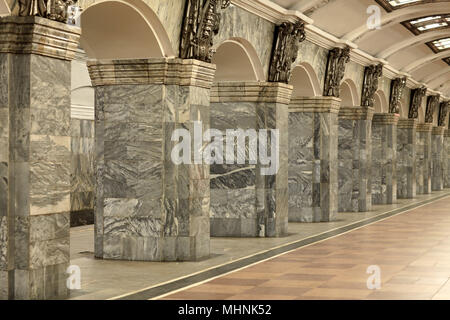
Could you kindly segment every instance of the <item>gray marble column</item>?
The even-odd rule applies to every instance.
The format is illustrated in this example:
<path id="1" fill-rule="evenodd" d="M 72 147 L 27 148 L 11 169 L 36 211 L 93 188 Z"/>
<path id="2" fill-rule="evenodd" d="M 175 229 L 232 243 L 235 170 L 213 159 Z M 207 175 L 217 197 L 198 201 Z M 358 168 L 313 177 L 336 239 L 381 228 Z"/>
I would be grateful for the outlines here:
<path id="1" fill-rule="evenodd" d="M 335 220 L 338 207 L 338 156 L 338 116 L 341 100 L 333 97 L 312 97 L 310 98 L 293 98 L 289 106 L 289 221 L 296 222 L 326 222 Z"/>
<path id="2" fill-rule="evenodd" d="M 444 163 L 444 137 L 445 127 L 441 126 L 433 127 L 432 132 L 432 161 L 431 159 L 432 167 L 432 174 L 431 179 L 432 187 L 432 191 L 439 191 L 443 190 L 444 186 L 444 173 L 443 169 Z"/>
<path id="3" fill-rule="evenodd" d="M 399 119 L 397 127 L 397 199 L 411 199 L 416 197 L 416 137 L 417 119 Z"/>
<path id="4" fill-rule="evenodd" d="M 339 185 L 338 198 L 338 208 L 340 212 L 363 212 L 370 211 L 372 206 L 372 191 L 371 187 L 372 175 L 371 171 L 372 149 L 371 137 L 372 125 L 372 120 L 374 112 L 374 108 L 367 108 L 366 107 L 341 107 L 339 114 L 338 147 L 338 181 Z"/>
<path id="5" fill-rule="evenodd" d="M 138 260 L 147 261 L 175 261 L 196 260 L 210 256 L 210 225 L 209 216 L 210 202 L 209 165 L 195 161 L 194 155 L 202 151 L 205 145 L 192 143 L 191 151 L 186 150 L 189 162 L 177 164 L 172 160 L 172 152 L 181 139 L 172 142 L 173 130 L 181 128 L 187 135 L 186 139 L 194 140 L 195 122 L 200 122 L 204 133 L 210 127 L 210 90 L 215 70 L 213 65 L 194 60 L 173 59 L 105 60 L 87 62 L 91 79 L 96 92 L 95 111 L 95 170 L 96 174 L 95 225 L 95 255 L 107 259 Z"/>
<path id="6" fill-rule="evenodd" d="M 389 204 L 395 203 L 397 199 L 397 125 L 399 118 L 399 114 L 387 113 L 375 113 L 372 122 L 372 204 L 376 205 Z"/>
<path id="7" fill-rule="evenodd" d="M 95 176 L 93 162 L 94 150 L 94 129 L 95 121 L 86 119 L 71 119 L 71 192 L 70 196 L 71 210 L 71 227 L 93 224 L 94 192 Z"/>
<path id="8" fill-rule="evenodd" d="M 250 153 L 248 139 L 246 143 L 245 164 L 227 164 L 226 159 L 224 164 L 212 164 L 211 169 L 211 236 L 258 237 L 279 237 L 287 234 L 288 218 L 288 187 L 287 182 L 288 162 L 288 106 L 292 90 L 291 86 L 279 83 L 249 82 L 226 82 L 216 84 L 211 90 L 211 128 L 221 130 L 224 135 L 227 129 L 235 130 L 240 129 L 245 131 L 254 129 L 258 134 L 260 129 L 279 129 L 279 168 L 277 173 L 273 175 L 261 175 L 261 163 L 252 164 L 248 161 Z M 235 157 L 240 150 L 235 149 Z"/>
<path id="9" fill-rule="evenodd" d="M 443 162 L 444 182 L 444 188 L 450 188 L 450 129 L 446 129 L 444 135 L 444 158 Z"/>
<path id="10" fill-rule="evenodd" d="M 417 124 L 416 139 L 416 190 L 417 194 L 427 194 L 431 193 L 431 176 L 432 172 L 431 153 L 431 133 L 434 124 L 430 123 Z"/>
<path id="11" fill-rule="evenodd" d="M 70 95 L 71 63 L 77 47 L 80 33 L 80 29 L 37 17 L 10 17 L 0 19 L 0 213 L 0 299 L 49 299 L 66 297 L 68 292 L 66 285 L 66 270 L 69 265 L 70 159 Z"/>

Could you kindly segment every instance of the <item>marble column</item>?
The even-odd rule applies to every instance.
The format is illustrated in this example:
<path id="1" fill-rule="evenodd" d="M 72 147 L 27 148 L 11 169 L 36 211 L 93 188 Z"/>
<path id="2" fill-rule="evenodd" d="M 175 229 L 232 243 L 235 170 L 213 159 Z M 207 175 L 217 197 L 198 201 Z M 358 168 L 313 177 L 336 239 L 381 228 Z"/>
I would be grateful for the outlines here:
<path id="1" fill-rule="evenodd" d="M 355 107 L 341 107 L 339 114 L 338 145 L 338 181 L 339 185 L 338 190 L 338 210 L 341 212 L 363 212 L 370 211 L 372 206 L 372 191 L 371 187 L 372 175 L 371 171 L 372 149 L 371 137 L 372 125 L 372 120 L 375 109 L 357 106 Z"/>
<path id="2" fill-rule="evenodd" d="M 416 190 L 417 194 L 427 194 L 431 193 L 431 176 L 432 172 L 431 155 L 431 133 L 434 124 L 430 123 L 417 124 L 416 139 Z"/>
<path id="3" fill-rule="evenodd" d="M 399 119 L 397 127 L 397 199 L 411 199 L 416 197 L 416 137 L 417 119 Z"/>
<path id="4" fill-rule="evenodd" d="M 444 186 L 444 174 L 443 170 L 444 162 L 444 137 L 445 127 L 441 126 L 433 127 L 432 132 L 432 158 L 431 162 L 432 166 L 432 174 L 431 179 L 432 187 L 432 191 L 439 191 L 443 190 Z"/>
<path id="5" fill-rule="evenodd" d="M 222 164 L 212 164 L 211 169 L 211 236 L 256 237 L 279 237 L 287 234 L 288 218 L 288 186 L 287 182 L 288 164 L 288 106 L 292 90 L 292 86 L 280 83 L 248 82 L 226 82 L 216 84 L 211 90 L 211 128 L 220 130 L 225 136 L 226 130 L 241 129 L 245 131 L 252 130 L 258 134 L 261 129 L 279 129 L 279 145 L 278 170 L 275 174 L 263 175 L 261 170 L 262 166 L 259 159 L 256 163 L 249 161 L 249 155 L 257 151 L 249 148 L 250 142 L 246 139 L 245 164 L 229 163 L 227 156 Z M 242 152 L 235 148 L 235 158 Z M 233 142 L 228 140 L 224 137 L 224 142 Z M 273 158 L 273 166 L 277 160 Z"/>
<path id="6" fill-rule="evenodd" d="M 375 113 L 372 122 L 372 204 L 376 205 L 389 204 L 395 203 L 397 199 L 397 125 L 399 118 L 399 114 L 387 113 Z"/>
<path id="7" fill-rule="evenodd" d="M 338 116 L 341 100 L 334 97 L 313 97 L 309 98 L 292 98 L 289 107 L 289 216 L 289 221 L 296 222 L 326 222 L 335 220 L 338 207 Z"/>
<path id="8" fill-rule="evenodd" d="M 154 261 L 176 261 L 197 260 L 210 256 L 210 226 L 209 215 L 210 203 L 209 166 L 194 157 L 205 147 L 200 138 L 200 144 L 193 142 L 197 122 L 204 133 L 210 126 L 210 89 L 215 71 L 214 65 L 195 60 L 169 59 L 153 59 L 88 61 L 88 68 L 95 91 L 95 157 L 94 164 L 96 175 L 95 216 L 95 256 L 107 259 Z M 189 148 L 179 152 L 174 152 L 180 141 L 184 141 Z M 179 163 L 173 160 L 172 153 L 177 157 L 181 154 L 187 156 L 187 160 Z M 174 135 L 175 128 L 180 130 L 180 137 Z"/>
<path id="9" fill-rule="evenodd" d="M 95 175 L 93 163 L 94 147 L 94 121 L 87 119 L 79 119 L 71 118 L 71 189 L 70 200 L 71 206 L 70 217 L 71 227 L 93 224 L 94 214 L 93 215 L 94 201 L 94 193 Z"/>
<path id="10" fill-rule="evenodd" d="M 444 178 L 444 188 L 450 188 L 450 129 L 446 129 L 444 135 L 444 160 L 443 164 Z"/>
<path id="11" fill-rule="evenodd" d="M 0 17 L 0 205 L 0 299 L 44 299 L 65 298 L 68 293 L 66 282 L 70 256 L 69 246 L 70 184 L 70 101 L 71 61 L 74 57 L 80 34 L 79 28 L 37 17 Z"/>

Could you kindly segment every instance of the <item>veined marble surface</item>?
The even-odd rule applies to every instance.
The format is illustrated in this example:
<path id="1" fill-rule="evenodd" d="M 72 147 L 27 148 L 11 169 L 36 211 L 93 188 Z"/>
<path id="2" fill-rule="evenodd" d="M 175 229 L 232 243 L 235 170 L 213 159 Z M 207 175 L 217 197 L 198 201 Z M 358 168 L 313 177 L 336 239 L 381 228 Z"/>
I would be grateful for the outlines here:
<path id="1" fill-rule="evenodd" d="M 71 119 L 71 191 L 70 195 L 71 211 L 71 227 L 89 224 L 93 224 L 94 194 L 95 175 L 94 168 L 94 121 L 90 120 Z"/>
<path id="2" fill-rule="evenodd" d="M 432 144 L 431 131 L 429 132 L 418 131 L 416 134 L 416 155 L 417 171 L 416 169 L 417 194 L 427 194 L 431 193 L 431 185 L 432 163 L 431 155 L 432 149 L 431 150 Z"/>
<path id="3" fill-rule="evenodd" d="M 372 145 L 371 141 L 372 121 L 364 119 L 345 119 L 340 117 L 339 124 L 338 161 L 339 191 L 339 212 L 346 212 L 370 211 L 372 206 L 372 191 L 371 187 L 372 181 Z"/>
<path id="4" fill-rule="evenodd" d="M 444 157 L 444 136 L 441 134 L 432 134 L 431 140 L 432 146 L 432 156 L 431 154 L 432 174 L 431 180 L 432 186 L 432 191 L 439 191 L 443 190 L 444 186 L 444 173 L 443 169 L 444 163 L 443 165 Z"/>
<path id="5" fill-rule="evenodd" d="M 397 124 L 387 124 L 374 121 L 372 125 L 372 202 L 374 205 L 389 204 L 395 203 L 397 199 Z"/>
<path id="6" fill-rule="evenodd" d="M 325 80 L 326 69 L 328 58 L 328 50 L 320 47 L 312 43 L 307 40 L 304 41 L 299 44 L 299 50 L 297 58 L 292 67 L 294 68 L 297 65 L 303 62 L 307 62 L 312 66 L 315 71 L 319 81 L 321 88 L 321 93 L 323 92 L 323 88 Z"/>
<path id="7" fill-rule="evenodd" d="M 338 117 L 337 113 L 305 112 L 295 112 L 291 111 L 289 117 L 289 221 L 298 222 L 319 222 L 334 221 L 337 211 L 337 155 Z"/>
<path id="8" fill-rule="evenodd" d="M 444 136 L 444 150 L 443 159 L 444 183 L 444 187 L 446 188 L 450 188 L 450 134 L 449 130 L 447 130 Z"/>
<path id="9" fill-rule="evenodd" d="M 397 130 L 397 198 L 411 199 L 416 196 L 416 128 L 403 128 L 399 127 Z"/>
<path id="10" fill-rule="evenodd" d="M 255 129 L 258 133 L 258 129 L 280 129 L 280 153 L 279 172 L 273 176 L 262 176 L 260 170 L 260 164 L 254 165 L 248 164 L 249 154 L 249 145 L 246 141 L 246 164 L 240 165 L 220 165 L 216 164 L 211 166 L 211 236 L 256 237 L 260 236 L 273 237 L 285 235 L 287 231 L 288 214 L 287 207 L 287 148 L 288 135 L 287 127 L 288 106 L 280 103 L 260 102 L 249 102 L 243 93 L 242 102 L 211 102 L 211 127 L 224 131 L 228 129 Z"/>

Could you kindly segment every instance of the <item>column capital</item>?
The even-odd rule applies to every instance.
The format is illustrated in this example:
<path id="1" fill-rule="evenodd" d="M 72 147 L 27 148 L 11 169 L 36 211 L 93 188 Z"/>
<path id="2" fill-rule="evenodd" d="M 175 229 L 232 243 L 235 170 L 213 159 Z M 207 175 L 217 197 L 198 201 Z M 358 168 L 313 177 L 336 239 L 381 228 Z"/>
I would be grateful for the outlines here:
<path id="1" fill-rule="evenodd" d="M 24 17 L 14 16 L 0 18 L 0 53 L 25 54 L 35 54 L 63 60 L 73 60 L 77 49 L 81 32 L 80 28 L 36 16 L 28 16 Z"/>
<path id="2" fill-rule="evenodd" d="M 446 128 L 443 126 L 436 126 L 434 127 L 433 127 L 432 131 L 432 135 L 444 135 Z"/>
<path id="3" fill-rule="evenodd" d="M 111 60 L 89 60 L 87 64 L 91 80 L 93 86 L 118 85 L 135 85 L 158 84 L 188 86 L 192 86 L 210 89 L 211 88 L 216 68 L 215 65 L 197 60 L 191 59 L 169 58 L 154 58 L 152 59 L 133 59 Z"/>
<path id="4" fill-rule="evenodd" d="M 399 119 L 398 124 L 397 122 L 397 127 L 403 129 L 416 129 L 418 124 L 418 120 L 416 119 Z"/>
<path id="5" fill-rule="evenodd" d="M 375 113 L 372 120 L 373 123 L 382 124 L 386 124 L 397 125 L 398 122 L 400 117 L 399 114 L 391 113 Z"/>
<path id="6" fill-rule="evenodd" d="M 375 112 L 374 108 L 369 107 L 353 106 L 348 106 L 344 107 L 341 107 L 339 113 L 339 119 L 360 120 L 372 120 Z"/>
<path id="7" fill-rule="evenodd" d="M 431 132 L 433 128 L 433 124 L 431 123 L 419 123 L 417 126 L 417 132 Z"/>
<path id="8" fill-rule="evenodd" d="M 289 104 L 293 88 L 291 85 L 277 82 L 223 82 L 219 83 L 215 83 L 211 90 L 211 102 L 263 102 L 276 103 Z"/>
<path id="9" fill-rule="evenodd" d="M 338 114 L 340 109 L 341 99 L 335 97 L 329 96 L 321 96 L 319 97 L 300 97 L 292 98 L 289 107 L 289 112 L 301 112 L 324 113 L 333 113 Z"/>

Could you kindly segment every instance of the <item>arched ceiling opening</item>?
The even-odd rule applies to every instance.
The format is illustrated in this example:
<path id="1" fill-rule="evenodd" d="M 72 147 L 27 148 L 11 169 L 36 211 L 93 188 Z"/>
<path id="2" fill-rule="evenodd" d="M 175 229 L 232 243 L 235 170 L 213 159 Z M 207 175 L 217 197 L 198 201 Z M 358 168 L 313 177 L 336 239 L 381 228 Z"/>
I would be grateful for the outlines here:
<path id="1" fill-rule="evenodd" d="M 386 96 L 382 90 L 378 90 L 375 94 L 375 99 L 374 108 L 376 113 L 387 113 L 388 111 L 388 103 L 386 97 Z"/>
<path id="2" fill-rule="evenodd" d="M 360 100 L 357 88 L 355 83 L 350 79 L 347 79 L 342 82 L 340 89 L 340 99 L 342 100 L 341 105 L 346 107 L 351 106 L 356 106 L 360 105 Z"/>
<path id="3" fill-rule="evenodd" d="M 216 50 L 217 50 L 212 59 L 212 63 L 216 65 L 215 82 L 228 81 L 265 81 L 264 71 L 259 58 L 255 50 L 249 41 L 241 38 L 232 38 L 221 43 Z"/>
<path id="4" fill-rule="evenodd" d="M 85 9 L 81 16 L 82 35 L 80 41 L 82 46 L 89 58 L 96 59 L 132 59 L 175 56 L 175 54 L 167 34 L 164 28 L 155 13 L 142 0 L 107 0 L 94 3 Z"/>
<path id="5" fill-rule="evenodd" d="M 313 68 L 310 64 L 306 63 L 302 63 L 295 67 L 292 72 L 291 78 L 289 82 L 293 87 L 293 97 L 310 97 L 317 96 L 321 95 L 321 88 L 319 80 Z"/>
<path id="6" fill-rule="evenodd" d="M 352 41 L 363 51 L 375 57 L 387 60 L 395 69 L 410 72 L 415 80 L 422 81 L 431 88 L 439 88 L 444 95 L 450 96 L 449 79 L 443 69 L 450 69 L 450 46 L 446 39 L 450 38 L 450 0 L 271 0 L 286 8 L 299 11 L 314 20 L 314 25 L 340 39 Z M 380 25 L 376 28 L 368 28 L 368 19 L 373 12 L 367 9 L 372 6 L 378 6 L 380 14 Z M 440 45 L 434 41 L 441 40 Z M 438 74 L 435 78 L 433 74 Z"/>

